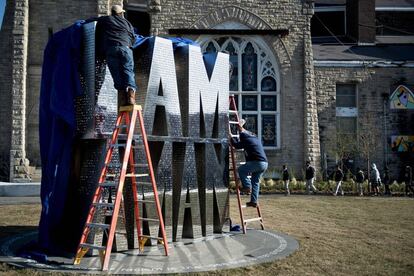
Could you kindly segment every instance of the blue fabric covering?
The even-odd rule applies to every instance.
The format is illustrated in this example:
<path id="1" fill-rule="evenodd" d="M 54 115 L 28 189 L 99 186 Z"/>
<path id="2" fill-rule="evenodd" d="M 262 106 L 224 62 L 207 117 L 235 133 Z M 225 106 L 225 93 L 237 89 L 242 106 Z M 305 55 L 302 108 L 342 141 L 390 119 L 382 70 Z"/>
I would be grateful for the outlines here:
<path id="1" fill-rule="evenodd" d="M 78 21 L 73 25 L 56 33 L 49 41 L 44 52 L 44 58 L 42 72 L 39 113 L 39 127 L 40 149 L 42 165 L 41 199 L 42 203 L 42 210 L 39 225 L 39 246 L 49 252 L 59 251 L 59 245 L 53 241 L 53 232 L 56 226 L 61 222 L 67 193 L 72 155 L 72 144 L 76 128 L 74 98 L 82 93 L 80 82 L 78 68 L 80 57 L 82 31 L 81 27 L 84 21 Z"/>
<path id="2" fill-rule="evenodd" d="M 189 39 L 177 37 L 165 37 L 165 39 L 168 39 L 172 41 L 174 50 L 180 47 L 183 47 L 187 45 L 198 45 L 197 43 Z M 137 35 L 137 33 L 135 36 L 136 38 L 133 48 L 137 48 L 143 45 L 147 42 L 151 41 L 155 39 L 155 36 L 145 37 L 141 35 Z"/>

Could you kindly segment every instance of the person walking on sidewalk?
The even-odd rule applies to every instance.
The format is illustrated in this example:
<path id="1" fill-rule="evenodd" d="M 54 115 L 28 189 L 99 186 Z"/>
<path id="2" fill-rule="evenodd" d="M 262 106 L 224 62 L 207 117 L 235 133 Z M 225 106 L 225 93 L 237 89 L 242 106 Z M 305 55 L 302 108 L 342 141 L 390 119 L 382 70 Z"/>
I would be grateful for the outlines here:
<path id="1" fill-rule="evenodd" d="M 390 189 L 390 183 L 389 170 L 387 166 L 385 166 L 384 171 L 383 179 L 384 189 L 384 195 L 387 196 L 392 196 Z"/>
<path id="2" fill-rule="evenodd" d="M 374 193 L 374 196 L 378 196 L 379 194 L 379 186 L 381 185 L 381 181 L 380 174 L 377 168 L 375 163 L 373 163 L 371 167 L 371 186 Z"/>
<path id="3" fill-rule="evenodd" d="M 338 196 L 337 195 L 339 191 L 340 189 L 341 191 L 341 195 L 344 196 L 344 192 L 342 188 L 342 183 L 344 175 L 339 165 L 336 165 L 336 170 L 334 176 L 336 184 L 336 189 L 334 195 L 334 196 Z"/>
<path id="4" fill-rule="evenodd" d="M 414 195 L 413 183 L 412 178 L 412 169 L 408 164 L 405 168 L 404 176 L 405 188 L 405 193 L 408 197 L 409 193 L 409 189 L 410 190 L 412 195 Z"/>
<path id="5" fill-rule="evenodd" d="M 359 196 L 363 196 L 363 183 L 365 179 L 365 177 L 363 172 L 359 167 L 357 168 L 356 179 L 357 189 Z"/>
<path id="6" fill-rule="evenodd" d="M 314 185 L 315 173 L 315 169 L 314 167 L 310 165 L 310 161 L 306 161 L 306 171 L 305 175 L 306 181 L 306 190 L 307 194 L 310 194 L 310 189 L 314 193 L 318 192 Z"/>
<path id="7" fill-rule="evenodd" d="M 124 16 L 125 11 L 121 5 L 113 5 L 111 9 L 111 15 L 97 18 L 96 33 L 97 56 L 105 58 L 114 82 L 114 86 L 118 91 L 118 104 L 119 106 L 135 104 L 135 92 L 137 88 L 135 81 L 134 62 L 132 48 L 135 41 L 134 30 L 132 25 Z"/>
<path id="8" fill-rule="evenodd" d="M 263 174 L 266 170 L 268 166 L 268 161 L 261 142 L 257 136 L 243 128 L 246 121 L 243 119 L 241 119 L 238 126 L 239 132 L 239 139 L 233 138 L 231 140 L 231 146 L 237 149 L 244 149 L 245 153 L 246 163 L 238 168 L 238 171 L 242 186 L 240 189 L 242 192 L 249 193 L 251 188 L 251 197 L 250 202 L 246 202 L 246 206 L 251 207 L 257 207 L 258 200 L 260 188 L 260 179 Z M 249 174 L 252 175 L 250 179 L 248 178 Z"/>
<path id="9" fill-rule="evenodd" d="M 290 178 L 288 170 L 286 165 L 283 165 L 283 169 L 282 174 L 283 181 L 285 188 L 285 193 L 286 195 L 290 195 L 289 184 Z"/>

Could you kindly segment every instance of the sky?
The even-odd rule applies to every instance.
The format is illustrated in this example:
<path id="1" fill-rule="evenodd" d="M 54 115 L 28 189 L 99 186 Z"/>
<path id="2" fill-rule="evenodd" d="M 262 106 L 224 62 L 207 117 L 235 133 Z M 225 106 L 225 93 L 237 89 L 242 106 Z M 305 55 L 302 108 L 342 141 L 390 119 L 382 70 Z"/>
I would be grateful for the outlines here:
<path id="1" fill-rule="evenodd" d="M 0 29 L 1 29 L 3 18 L 5 8 L 6 2 L 6 0 L 0 0 Z"/>

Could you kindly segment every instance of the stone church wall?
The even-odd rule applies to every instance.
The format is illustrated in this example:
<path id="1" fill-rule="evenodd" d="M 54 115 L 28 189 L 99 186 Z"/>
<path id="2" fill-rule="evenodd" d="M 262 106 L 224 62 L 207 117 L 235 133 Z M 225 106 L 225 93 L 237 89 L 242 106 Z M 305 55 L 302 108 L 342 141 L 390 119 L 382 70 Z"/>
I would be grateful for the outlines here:
<path id="1" fill-rule="evenodd" d="M 414 135 L 414 110 L 391 110 L 389 106 L 389 97 L 398 84 L 405 83 L 408 87 L 412 89 L 414 84 L 411 80 L 414 78 L 414 69 L 405 67 L 389 67 L 363 68 L 315 67 L 316 90 L 318 101 L 318 113 L 320 128 L 320 135 L 321 145 L 328 158 L 328 169 L 333 167 L 336 161 L 332 149 L 336 135 L 336 84 L 352 83 L 356 85 L 357 93 L 358 121 L 357 134 L 367 128 L 377 128 L 380 136 L 377 138 L 378 144 L 375 148 L 371 161 L 376 163 L 382 175 L 385 164 L 389 166 L 391 179 L 398 179 L 400 176 L 400 170 L 403 165 L 409 164 L 414 165 L 414 158 L 412 153 L 399 153 L 391 151 L 391 135 Z M 355 165 L 365 169 L 366 165 L 360 156 L 356 156 Z M 371 126 L 366 126 L 367 116 Z M 385 114 L 384 111 L 384 100 L 386 100 L 385 107 Z"/>

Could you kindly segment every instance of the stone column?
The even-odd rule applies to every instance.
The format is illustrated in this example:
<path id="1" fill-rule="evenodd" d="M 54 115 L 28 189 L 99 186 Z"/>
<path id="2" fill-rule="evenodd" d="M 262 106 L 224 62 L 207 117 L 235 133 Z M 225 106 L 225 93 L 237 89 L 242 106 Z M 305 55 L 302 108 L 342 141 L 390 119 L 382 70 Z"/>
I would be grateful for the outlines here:
<path id="1" fill-rule="evenodd" d="M 151 35 L 157 36 L 158 34 L 159 36 L 159 31 L 161 28 L 160 20 L 157 20 L 157 14 L 161 12 L 161 0 L 148 0 L 148 13 L 150 14 L 151 18 Z"/>
<path id="2" fill-rule="evenodd" d="M 26 138 L 25 134 L 26 122 L 26 90 L 27 68 L 28 35 L 29 17 L 29 0 L 15 0 L 14 22 L 12 34 L 13 55 L 12 66 L 12 108 L 11 106 L 12 118 L 11 146 L 10 155 L 10 182 L 19 182 L 26 181 L 29 177 L 29 162 L 26 158 L 25 142 Z"/>
<path id="3" fill-rule="evenodd" d="M 108 15 L 109 9 L 110 9 L 109 4 L 109 0 L 98 0 L 97 3 L 97 12 L 99 16 L 103 16 Z"/>
<path id="4" fill-rule="evenodd" d="M 321 168 L 320 161 L 320 149 L 319 132 L 317 108 L 314 74 L 313 55 L 311 37 L 311 27 L 310 22 L 314 11 L 312 2 L 310 1 L 304 3 L 303 13 L 306 18 L 306 24 L 303 31 L 304 47 L 304 117 L 304 160 L 310 160 L 311 163 L 317 170 Z"/>

